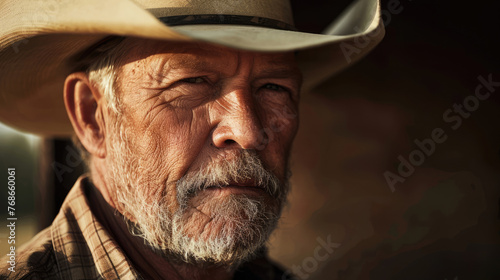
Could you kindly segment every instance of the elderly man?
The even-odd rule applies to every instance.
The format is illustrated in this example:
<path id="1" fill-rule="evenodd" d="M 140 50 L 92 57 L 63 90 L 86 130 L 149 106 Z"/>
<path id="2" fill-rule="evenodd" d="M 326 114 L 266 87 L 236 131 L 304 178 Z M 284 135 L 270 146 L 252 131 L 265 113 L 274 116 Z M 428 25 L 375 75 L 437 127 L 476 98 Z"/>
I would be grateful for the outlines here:
<path id="1" fill-rule="evenodd" d="M 283 279 L 291 277 L 266 258 L 265 243 L 276 226 L 289 189 L 289 153 L 298 125 L 298 105 L 301 88 L 311 86 L 366 53 L 379 42 L 383 34 L 378 18 L 377 1 L 358 1 L 332 29 L 331 35 L 307 34 L 293 30 L 289 6 L 285 0 L 240 2 L 236 5 L 231 1 L 108 1 L 63 1 L 51 4 L 13 1 L 2 6 L 3 26 L 11 26 L 1 36 L 2 77 L 0 81 L 3 99 L 1 120 L 18 128 L 44 135 L 70 135 L 57 101 L 62 95 L 69 120 L 86 156 L 90 173 L 80 178 L 70 192 L 53 224 L 18 251 L 14 263 L 3 260 L 1 274 L 13 279 Z M 31 12 L 48 15 L 43 21 L 16 20 L 17 15 Z"/>

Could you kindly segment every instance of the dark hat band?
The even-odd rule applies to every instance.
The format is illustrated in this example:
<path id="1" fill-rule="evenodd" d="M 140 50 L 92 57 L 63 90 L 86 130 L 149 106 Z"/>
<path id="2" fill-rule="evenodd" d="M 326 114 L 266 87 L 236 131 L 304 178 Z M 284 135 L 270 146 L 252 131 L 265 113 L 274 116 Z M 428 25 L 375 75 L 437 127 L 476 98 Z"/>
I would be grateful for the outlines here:
<path id="1" fill-rule="evenodd" d="M 252 16 L 233 15 L 215 14 L 201 14 L 199 15 L 187 15 L 175 16 L 159 17 L 158 19 L 165 24 L 169 26 L 189 25 L 204 24 L 221 24 L 242 25 L 246 25 L 263 27 L 275 29 L 287 30 L 294 31 L 298 31 L 294 26 L 278 20 L 267 18 Z"/>
<path id="2" fill-rule="evenodd" d="M 163 23 L 169 26 L 194 25 L 201 24 L 222 24 L 239 25 L 256 26 L 275 29 L 293 31 L 298 31 L 294 26 L 278 20 L 268 18 L 252 16 L 233 15 L 215 14 L 200 14 L 198 15 L 186 15 L 161 17 L 157 18 Z M 81 71 L 89 66 L 85 62 L 97 54 L 101 54 L 105 52 L 108 45 L 115 45 L 125 38 L 120 36 L 107 36 L 84 51 L 76 55 L 74 59 L 77 63 L 78 67 L 73 71 Z"/>

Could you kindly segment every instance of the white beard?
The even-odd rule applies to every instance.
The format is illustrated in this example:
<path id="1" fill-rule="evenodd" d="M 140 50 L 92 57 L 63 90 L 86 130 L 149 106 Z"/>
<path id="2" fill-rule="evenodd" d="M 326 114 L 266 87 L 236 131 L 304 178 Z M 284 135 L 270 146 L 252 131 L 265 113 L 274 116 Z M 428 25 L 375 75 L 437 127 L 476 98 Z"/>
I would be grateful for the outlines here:
<path id="1" fill-rule="evenodd" d="M 207 165 L 199 171 L 186 175 L 176 182 L 178 208 L 174 210 L 165 197 L 166 186 L 153 186 L 148 183 L 154 181 L 146 177 L 155 172 L 141 172 L 139 156 L 133 154 L 121 120 L 118 120 L 110 137 L 113 141 L 107 146 L 108 156 L 107 167 L 110 172 L 107 183 L 122 214 L 135 222 L 128 224 L 132 234 L 141 236 L 150 247 L 170 259 L 187 263 L 229 265 L 233 266 L 250 259 L 263 247 L 276 226 L 286 199 L 288 187 L 288 177 L 284 185 L 275 175 L 265 169 L 256 154 L 244 150 L 233 161 Z M 209 186 L 222 186 L 232 181 L 241 182 L 250 178 L 255 180 L 257 184 L 265 186 L 273 203 L 269 205 L 260 197 L 241 195 L 228 195 L 216 200 L 209 197 L 202 200 L 209 209 L 210 222 L 206 224 L 208 229 L 199 229 L 200 235 L 196 236 L 188 233 L 193 231 L 193 227 L 199 226 L 189 213 L 197 205 L 192 205 L 193 199 Z M 153 198 L 144 190 L 160 189 L 164 197 Z"/>

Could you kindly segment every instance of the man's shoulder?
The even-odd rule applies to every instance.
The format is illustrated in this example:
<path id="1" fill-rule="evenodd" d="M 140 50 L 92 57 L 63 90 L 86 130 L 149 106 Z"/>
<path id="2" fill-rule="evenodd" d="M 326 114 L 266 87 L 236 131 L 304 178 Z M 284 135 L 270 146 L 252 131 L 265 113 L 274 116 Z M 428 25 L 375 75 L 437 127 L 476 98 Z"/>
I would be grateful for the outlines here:
<path id="1" fill-rule="evenodd" d="M 28 242 L 21 247 L 16 249 L 13 254 L 10 252 L 0 260 L 0 279 L 57 279 L 56 261 L 51 236 L 51 231 L 49 227 L 39 233 Z"/>

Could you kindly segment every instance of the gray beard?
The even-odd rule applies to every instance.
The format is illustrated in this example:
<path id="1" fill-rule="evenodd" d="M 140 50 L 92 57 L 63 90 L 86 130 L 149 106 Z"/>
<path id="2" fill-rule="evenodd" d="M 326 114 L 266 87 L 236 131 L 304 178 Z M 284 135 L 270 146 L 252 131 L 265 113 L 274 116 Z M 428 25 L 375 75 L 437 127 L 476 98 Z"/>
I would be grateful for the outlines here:
<path id="1" fill-rule="evenodd" d="M 275 175 L 265 169 L 256 153 L 244 150 L 232 161 L 225 161 L 205 166 L 200 170 L 186 175 L 176 182 L 172 182 L 176 185 L 178 208 L 173 212 L 165 197 L 166 186 L 152 186 L 145 182 L 152 182 L 145 172 L 140 172 L 140 159 L 131 152 L 122 126 L 117 122 L 117 130 L 120 134 L 110 136 L 116 141 L 108 146 L 109 156 L 108 167 L 111 173 L 107 184 L 112 188 L 117 202 L 123 215 L 132 218 L 135 222 L 129 224 L 129 229 L 133 235 L 141 236 L 152 249 L 169 260 L 200 265 L 217 265 L 236 266 L 254 257 L 265 245 L 270 235 L 277 225 L 288 191 L 288 176 L 284 184 Z M 220 199 L 206 199 L 206 204 L 210 210 L 210 222 L 204 226 L 214 228 L 215 226 L 220 230 L 202 230 L 203 237 L 188 234 L 193 228 L 192 216 L 188 212 L 196 205 L 191 205 L 193 198 L 197 197 L 206 187 L 223 186 L 230 182 L 243 182 L 249 178 L 265 188 L 272 203 L 267 202 L 261 197 L 241 195 L 228 195 Z M 152 202 L 148 203 L 152 199 L 145 190 L 157 189 L 162 188 L 163 197 L 155 198 Z"/>

